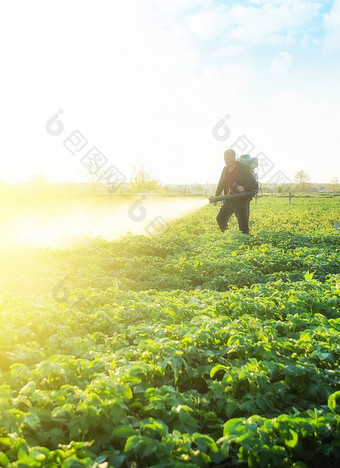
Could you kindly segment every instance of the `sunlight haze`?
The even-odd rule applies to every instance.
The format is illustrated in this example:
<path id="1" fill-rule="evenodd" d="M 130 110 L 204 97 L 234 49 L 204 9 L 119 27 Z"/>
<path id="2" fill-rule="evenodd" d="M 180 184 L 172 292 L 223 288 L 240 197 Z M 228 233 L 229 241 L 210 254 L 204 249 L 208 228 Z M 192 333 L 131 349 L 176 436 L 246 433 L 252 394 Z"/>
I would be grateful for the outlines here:
<path id="1" fill-rule="evenodd" d="M 64 146 L 63 141 L 76 129 L 88 142 L 84 152 L 95 146 L 128 179 L 133 169 L 141 164 L 163 183 L 216 183 L 223 165 L 223 152 L 243 134 L 252 143 L 251 156 L 264 153 L 274 167 L 264 183 L 279 170 L 291 181 L 298 170 L 303 169 L 314 182 L 327 182 L 339 173 L 338 152 L 339 140 L 340 1 L 271 0 L 233 1 L 186 0 L 166 2 L 159 0 L 134 1 L 112 0 L 30 1 L 2 2 L 0 9 L 0 34 L 2 49 L 1 103 L 2 151 L 0 179 L 11 182 L 27 180 L 31 174 L 41 174 L 51 181 L 85 181 L 88 170 Z M 60 136 L 51 136 L 46 130 L 46 122 L 60 110 L 64 129 Z M 212 131 L 220 121 L 222 126 L 217 140 Z"/>

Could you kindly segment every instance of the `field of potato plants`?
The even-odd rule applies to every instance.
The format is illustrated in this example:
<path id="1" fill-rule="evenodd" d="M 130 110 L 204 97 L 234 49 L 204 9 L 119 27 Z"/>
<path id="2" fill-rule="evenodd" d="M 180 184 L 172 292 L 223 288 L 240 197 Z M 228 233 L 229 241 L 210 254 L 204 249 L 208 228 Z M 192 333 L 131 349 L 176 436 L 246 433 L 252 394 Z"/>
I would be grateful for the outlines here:
<path id="1" fill-rule="evenodd" d="M 334 227 L 335 221 L 340 221 L 340 202 L 339 198 L 295 198 L 290 206 L 287 199 L 259 198 L 257 205 L 251 203 L 250 236 L 239 233 L 233 220 L 229 231 L 220 234 L 215 221 L 218 207 L 208 205 L 188 216 L 168 224 L 160 234 L 152 236 L 128 235 L 112 242 L 97 238 L 85 246 L 69 249 L 37 248 L 1 251 L 0 313 L 0 467 L 60 467 L 64 468 L 97 467 L 133 468 L 154 467 L 296 467 L 334 468 L 340 466 L 340 273 L 339 234 Z"/>

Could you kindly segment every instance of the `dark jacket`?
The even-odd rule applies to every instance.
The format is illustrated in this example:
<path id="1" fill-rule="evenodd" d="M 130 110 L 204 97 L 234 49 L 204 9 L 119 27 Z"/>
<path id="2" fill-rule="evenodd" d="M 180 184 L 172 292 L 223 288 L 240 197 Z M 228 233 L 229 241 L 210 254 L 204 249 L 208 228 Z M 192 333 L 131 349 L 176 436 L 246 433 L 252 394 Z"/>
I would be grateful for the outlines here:
<path id="1" fill-rule="evenodd" d="M 237 162 L 237 183 L 243 186 L 246 191 L 253 191 L 255 192 L 258 188 L 258 184 L 252 171 L 244 164 L 238 161 Z M 223 191 L 226 196 L 226 172 L 227 168 L 224 165 L 216 191 L 215 196 L 219 196 Z"/>

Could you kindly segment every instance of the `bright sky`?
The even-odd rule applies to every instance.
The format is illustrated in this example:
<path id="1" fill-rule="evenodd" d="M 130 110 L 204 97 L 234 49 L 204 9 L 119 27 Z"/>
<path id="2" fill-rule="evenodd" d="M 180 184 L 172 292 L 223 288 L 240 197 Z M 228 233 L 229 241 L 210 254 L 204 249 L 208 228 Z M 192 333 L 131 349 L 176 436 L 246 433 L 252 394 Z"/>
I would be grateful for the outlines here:
<path id="1" fill-rule="evenodd" d="M 279 171 L 291 180 L 299 169 L 304 169 L 314 182 L 328 182 L 333 177 L 339 177 L 340 115 L 340 1 L 270 0 L 227 1 L 197 0 L 13 0 L 0 3 L 1 76 L 0 97 L 1 149 L 0 179 L 7 181 L 27 180 L 30 174 L 43 174 L 51 181 L 87 181 L 88 171 L 79 160 L 95 146 L 107 159 L 104 169 L 113 164 L 128 180 L 134 167 L 142 165 L 163 183 L 217 182 L 223 165 L 223 152 L 242 136 L 247 137 L 246 146 L 235 150 L 238 155 L 250 151 L 265 161 L 260 180 L 269 181 Z M 81 133 L 73 135 L 75 156 L 62 143 L 76 130 Z M 46 122 L 60 110 L 61 122 L 46 127 Z"/>

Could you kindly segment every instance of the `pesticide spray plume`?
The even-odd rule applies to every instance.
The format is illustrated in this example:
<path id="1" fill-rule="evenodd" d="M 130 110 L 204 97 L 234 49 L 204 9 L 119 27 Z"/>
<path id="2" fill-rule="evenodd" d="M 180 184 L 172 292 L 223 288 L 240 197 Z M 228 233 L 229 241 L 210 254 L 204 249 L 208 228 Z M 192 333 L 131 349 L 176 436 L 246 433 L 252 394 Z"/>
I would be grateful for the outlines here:
<path id="1" fill-rule="evenodd" d="M 89 203 L 85 201 L 72 202 L 68 201 L 61 206 L 55 206 L 51 208 L 49 204 L 27 207 L 23 210 L 12 213 L 9 219 L 5 220 L 0 237 L 0 247 L 47 247 L 68 248 L 90 244 L 97 236 L 109 241 L 117 239 L 128 233 L 150 235 L 149 225 L 157 218 L 163 220 L 163 224 L 191 213 L 207 204 L 207 199 L 202 197 L 167 197 L 143 195 L 137 195 L 133 198 L 118 198 L 111 201 Z"/>

